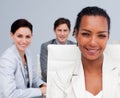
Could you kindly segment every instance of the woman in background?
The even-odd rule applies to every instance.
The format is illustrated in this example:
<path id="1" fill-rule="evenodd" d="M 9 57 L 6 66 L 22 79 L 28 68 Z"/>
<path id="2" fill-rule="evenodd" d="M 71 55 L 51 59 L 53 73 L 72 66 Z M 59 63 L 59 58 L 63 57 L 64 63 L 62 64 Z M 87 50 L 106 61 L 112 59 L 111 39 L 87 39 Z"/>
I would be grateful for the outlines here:
<path id="1" fill-rule="evenodd" d="M 46 86 L 45 82 L 42 81 L 37 75 L 35 70 L 35 66 L 32 65 L 30 54 L 27 48 L 30 44 L 32 39 L 33 31 L 32 24 L 28 21 L 25 19 L 17 19 L 11 26 L 11 30 L 10 35 L 13 40 L 14 44 L 4 52 L 0 58 L 0 98 L 24 98 L 39 97 L 45 94 L 46 92 Z"/>

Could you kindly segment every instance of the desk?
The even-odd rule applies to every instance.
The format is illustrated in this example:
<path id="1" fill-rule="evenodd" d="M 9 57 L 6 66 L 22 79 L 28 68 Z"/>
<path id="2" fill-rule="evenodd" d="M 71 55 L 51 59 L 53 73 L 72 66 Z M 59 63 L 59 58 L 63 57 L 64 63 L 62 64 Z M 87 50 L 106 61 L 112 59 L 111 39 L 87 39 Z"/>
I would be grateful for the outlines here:
<path id="1" fill-rule="evenodd" d="M 42 96 L 40 97 L 31 97 L 34 98 L 46 98 L 46 96 Z"/>

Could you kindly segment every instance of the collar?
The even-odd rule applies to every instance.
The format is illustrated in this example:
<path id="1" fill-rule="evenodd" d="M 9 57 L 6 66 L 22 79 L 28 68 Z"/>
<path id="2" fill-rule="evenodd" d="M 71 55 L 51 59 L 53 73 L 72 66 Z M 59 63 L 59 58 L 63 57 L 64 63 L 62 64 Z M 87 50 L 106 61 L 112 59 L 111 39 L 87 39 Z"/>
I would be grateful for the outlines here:
<path id="1" fill-rule="evenodd" d="M 56 39 L 55 42 L 58 44 L 62 44 Z M 67 40 L 65 44 L 68 44 L 68 42 Z"/>

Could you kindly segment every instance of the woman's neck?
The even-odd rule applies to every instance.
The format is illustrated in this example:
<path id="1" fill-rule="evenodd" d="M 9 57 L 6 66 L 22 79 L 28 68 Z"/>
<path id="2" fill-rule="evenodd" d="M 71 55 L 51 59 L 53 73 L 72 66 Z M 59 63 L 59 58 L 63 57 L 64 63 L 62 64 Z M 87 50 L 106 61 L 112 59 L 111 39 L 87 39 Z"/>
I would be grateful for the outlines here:
<path id="1" fill-rule="evenodd" d="M 98 59 L 94 60 L 89 60 L 83 57 L 82 58 L 83 67 L 84 71 L 85 81 L 85 86 L 86 90 L 93 94 L 93 95 L 97 95 L 102 89 L 102 68 L 103 60 L 103 56 L 99 57 Z"/>
<path id="2" fill-rule="evenodd" d="M 103 56 L 99 57 L 98 59 L 94 60 L 89 60 L 83 57 L 82 56 L 82 60 L 84 71 L 87 71 L 91 73 L 98 72 L 96 73 L 101 73 L 102 71 L 103 57 Z"/>
<path id="3" fill-rule="evenodd" d="M 25 53 L 24 52 L 20 52 L 20 55 L 23 65 L 26 64 L 26 60 Z"/>

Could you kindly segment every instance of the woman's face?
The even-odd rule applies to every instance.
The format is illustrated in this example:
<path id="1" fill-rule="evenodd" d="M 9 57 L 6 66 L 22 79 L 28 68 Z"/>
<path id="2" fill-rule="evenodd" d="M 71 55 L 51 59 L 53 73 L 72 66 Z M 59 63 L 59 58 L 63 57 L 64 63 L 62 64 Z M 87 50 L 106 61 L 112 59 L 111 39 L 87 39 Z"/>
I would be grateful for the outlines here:
<path id="1" fill-rule="evenodd" d="M 32 36 L 31 30 L 27 27 L 21 27 L 17 30 L 16 31 L 14 34 L 12 32 L 10 33 L 13 40 L 19 52 L 25 52 L 26 48 L 28 47 L 31 42 Z"/>
<path id="2" fill-rule="evenodd" d="M 89 60 L 94 60 L 99 59 L 102 55 L 105 48 L 108 40 L 109 38 L 108 28 L 108 24 L 106 18 L 102 16 L 83 16 L 80 26 L 79 31 L 75 31 L 77 32 L 76 35 L 76 39 L 78 43 L 78 45 L 81 51 L 82 55 L 82 57 L 83 57 Z"/>
<path id="3" fill-rule="evenodd" d="M 59 42 L 59 43 L 64 44 L 65 44 L 67 40 L 70 33 L 70 29 L 68 28 L 67 24 L 62 24 L 57 27 L 56 28 L 54 31 L 56 35 L 56 37 Z"/>

